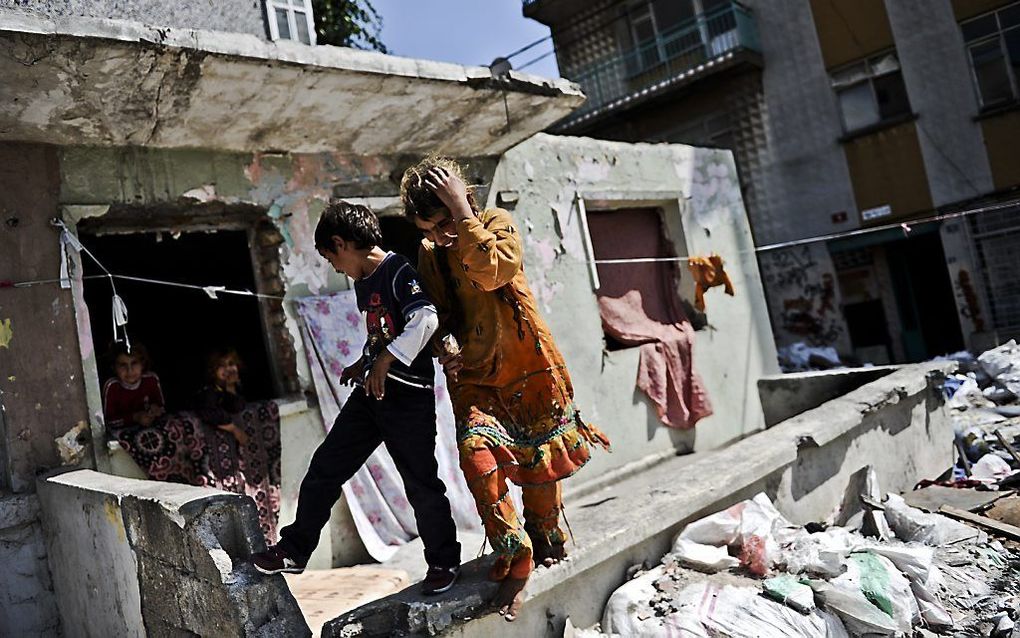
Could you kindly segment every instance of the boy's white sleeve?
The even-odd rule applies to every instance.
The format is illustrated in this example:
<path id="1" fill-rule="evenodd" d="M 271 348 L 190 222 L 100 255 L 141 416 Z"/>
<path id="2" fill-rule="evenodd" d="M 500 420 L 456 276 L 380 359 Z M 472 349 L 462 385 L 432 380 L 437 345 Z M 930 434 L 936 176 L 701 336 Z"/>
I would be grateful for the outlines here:
<path id="1" fill-rule="evenodd" d="M 431 338 L 437 329 L 439 322 L 434 306 L 429 305 L 413 310 L 409 315 L 403 331 L 386 347 L 403 365 L 409 366 L 422 350 L 427 347 Z"/>

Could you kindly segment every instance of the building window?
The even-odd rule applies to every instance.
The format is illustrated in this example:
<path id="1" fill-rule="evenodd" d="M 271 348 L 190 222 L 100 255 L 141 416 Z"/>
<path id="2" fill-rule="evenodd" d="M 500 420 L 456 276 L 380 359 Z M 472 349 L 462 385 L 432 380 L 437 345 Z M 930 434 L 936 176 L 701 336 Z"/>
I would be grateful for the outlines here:
<path id="1" fill-rule="evenodd" d="M 911 113 L 909 101 L 896 54 L 888 52 L 834 72 L 831 77 L 833 87 L 837 95 L 843 119 L 844 130 L 849 133 Z"/>
<path id="2" fill-rule="evenodd" d="M 301 42 L 305 44 L 315 44 L 315 34 L 311 0 L 266 0 L 266 8 L 271 40 L 292 40 Z"/>
<path id="3" fill-rule="evenodd" d="M 972 67 L 974 80 L 983 109 L 1018 99 L 1018 73 L 1020 69 L 1020 3 L 1015 3 L 999 10 L 962 23 L 961 28 Z"/>

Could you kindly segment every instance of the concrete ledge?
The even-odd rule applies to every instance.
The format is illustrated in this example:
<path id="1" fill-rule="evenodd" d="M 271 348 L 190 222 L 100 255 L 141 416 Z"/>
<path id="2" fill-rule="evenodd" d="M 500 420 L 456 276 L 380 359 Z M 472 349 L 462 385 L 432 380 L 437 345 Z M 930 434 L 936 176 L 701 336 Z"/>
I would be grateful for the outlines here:
<path id="1" fill-rule="evenodd" d="M 874 366 L 858 368 L 845 368 L 833 370 L 782 374 L 763 377 L 758 381 L 758 389 L 765 419 L 766 427 L 770 427 L 854 390 L 866 384 L 889 374 L 898 369 L 898 366 Z"/>
<path id="2" fill-rule="evenodd" d="M 0 73 L 5 80 L 0 92 L 0 139 L 65 145 L 136 146 L 175 148 L 212 148 L 238 151 L 345 152 L 360 154 L 421 154 L 437 150 L 456 156 L 496 156 L 568 114 L 585 99 L 578 86 L 568 81 L 512 72 L 505 81 L 494 81 L 488 68 L 412 59 L 334 46 L 310 46 L 288 41 L 268 42 L 248 34 L 157 27 L 129 21 L 78 17 L 50 19 L 12 9 L 0 9 Z"/>
<path id="3" fill-rule="evenodd" d="M 251 553 L 265 547 L 253 502 L 248 497 L 190 486 L 122 478 L 82 469 L 39 481 L 38 493 L 42 508 L 50 569 L 65 635 L 141 636 L 150 635 L 266 636 L 305 636 L 311 634 L 282 577 L 266 578 L 256 573 L 247 561 Z"/>
<path id="4" fill-rule="evenodd" d="M 765 490 L 794 522 L 823 519 L 838 503 L 852 473 L 869 464 L 875 466 L 883 489 L 894 491 L 908 489 L 920 478 L 936 476 L 952 463 L 952 428 L 939 388 L 942 379 L 956 364 L 942 362 L 904 367 L 858 389 L 721 450 L 674 458 L 566 506 L 576 540 L 570 561 L 550 569 L 537 569 L 528 587 L 529 601 L 511 630 L 515 635 L 560 636 L 568 615 L 578 627 L 596 623 L 610 594 L 624 579 L 628 566 L 646 561 L 657 561 L 668 549 L 674 536 L 687 522 Z M 471 563 L 469 576 L 441 600 L 417 597 L 414 587 L 346 614 L 324 625 L 323 636 L 443 635 L 486 637 L 505 634 L 509 629 L 498 615 L 481 615 L 496 585 L 484 582 L 485 559 Z"/>

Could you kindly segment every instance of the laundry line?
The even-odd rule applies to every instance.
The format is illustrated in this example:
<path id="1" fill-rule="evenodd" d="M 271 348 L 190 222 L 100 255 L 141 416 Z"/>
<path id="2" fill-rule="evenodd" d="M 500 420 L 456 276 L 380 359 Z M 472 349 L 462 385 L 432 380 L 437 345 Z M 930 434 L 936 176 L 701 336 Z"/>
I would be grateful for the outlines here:
<path id="1" fill-rule="evenodd" d="M 852 237 L 899 228 L 909 235 L 912 226 L 960 218 L 980 213 L 1006 209 L 1020 205 L 1020 198 L 1010 201 L 992 205 L 926 217 L 905 222 L 894 222 L 878 226 L 844 231 L 755 247 L 753 252 L 765 252 L 819 242 Z M 220 286 L 206 286 L 156 279 L 114 274 L 107 270 L 104 265 L 73 236 L 62 222 L 54 222 L 57 226 L 61 227 L 75 248 L 88 255 L 106 274 L 83 276 L 82 280 L 104 278 L 125 280 L 201 291 L 215 299 L 217 294 L 228 294 L 266 299 L 285 300 L 283 296 L 258 293 L 247 290 L 230 289 Z M 586 264 L 603 264 L 610 265 L 663 262 L 687 262 L 696 257 L 688 256 L 674 256 L 670 257 L 645 257 L 584 260 Z M 21 288 L 47 284 L 67 282 L 69 278 L 53 278 L 16 282 L 9 280 L 0 280 L 0 289 L 9 288 Z"/>
<path id="2" fill-rule="evenodd" d="M 1008 202 L 996 204 L 949 213 L 945 213 L 903 222 L 893 222 L 878 226 L 863 228 L 777 243 L 756 247 L 754 252 L 764 252 L 813 243 L 857 236 L 899 228 L 907 235 L 912 231 L 910 227 L 935 222 L 960 218 L 980 213 L 1006 209 L 1020 206 L 1020 199 L 1015 199 Z"/>
<path id="3" fill-rule="evenodd" d="M 283 296 L 259 293 L 248 290 L 240 290 L 227 288 L 223 286 L 208 285 L 204 286 L 179 282 L 111 273 L 91 275 L 81 277 L 82 280 L 111 279 L 143 283 L 201 291 L 214 300 L 218 294 L 224 294 L 246 296 L 266 299 L 285 300 Z M 24 288 L 41 285 L 69 282 L 70 278 L 51 278 L 16 282 L 8 280 L 0 280 L 0 289 L 7 288 Z"/>

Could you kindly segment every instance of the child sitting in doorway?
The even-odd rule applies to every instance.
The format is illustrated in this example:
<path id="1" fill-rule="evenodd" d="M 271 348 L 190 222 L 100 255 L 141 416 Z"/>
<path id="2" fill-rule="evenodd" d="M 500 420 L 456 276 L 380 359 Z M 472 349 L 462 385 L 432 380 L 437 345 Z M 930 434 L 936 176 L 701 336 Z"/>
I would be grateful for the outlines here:
<path id="1" fill-rule="evenodd" d="M 114 342 L 108 353 L 108 360 L 115 376 L 107 380 L 103 388 L 103 404 L 106 426 L 111 429 L 121 428 L 133 425 L 148 426 L 165 414 L 165 402 L 158 376 L 149 370 L 150 362 L 146 347 L 137 343 L 130 348 L 123 342 Z"/>
<path id="2" fill-rule="evenodd" d="M 302 572 L 344 484 L 384 441 L 404 484 L 407 497 L 413 509 L 429 569 L 421 590 L 428 595 L 450 590 L 458 576 L 461 552 L 444 483 L 439 478 L 435 451 L 437 431 L 433 365 L 428 344 L 438 324 L 436 309 L 420 287 L 415 270 L 403 256 L 380 249 L 381 233 L 377 217 L 365 206 L 334 200 L 324 211 L 315 230 L 315 247 L 336 271 L 354 279 L 358 307 L 366 316 L 368 335 L 361 360 L 342 371 L 341 382 L 363 384 L 351 394 L 322 444 L 316 450 L 301 485 L 295 521 L 281 530 L 280 543 L 251 557 L 256 569 L 266 574 Z"/>
<path id="3" fill-rule="evenodd" d="M 208 425 L 230 433 L 236 440 L 239 446 L 246 446 L 249 440 L 248 434 L 234 422 L 234 416 L 243 411 L 246 405 L 245 399 L 240 392 L 240 371 L 243 365 L 237 351 L 228 348 L 214 351 L 208 356 L 206 374 L 207 384 L 199 394 L 196 404 L 196 414 Z"/>

